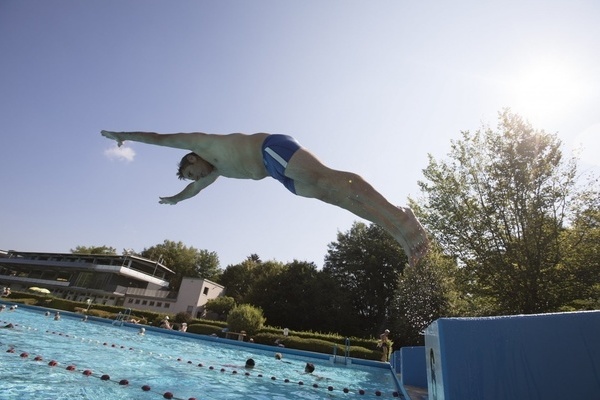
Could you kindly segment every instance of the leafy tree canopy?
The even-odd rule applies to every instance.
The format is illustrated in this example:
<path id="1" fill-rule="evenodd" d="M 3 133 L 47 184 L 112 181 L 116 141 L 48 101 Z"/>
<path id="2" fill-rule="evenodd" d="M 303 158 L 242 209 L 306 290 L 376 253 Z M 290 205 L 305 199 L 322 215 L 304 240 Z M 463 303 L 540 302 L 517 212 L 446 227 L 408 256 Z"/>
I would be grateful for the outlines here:
<path id="1" fill-rule="evenodd" d="M 89 254 L 110 255 L 116 255 L 117 253 L 115 248 L 104 245 L 102 246 L 82 246 L 80 245 L 75 247 L 75 249 L 70 249 L 71 253 L 76 254 Z"/>
<path id="2" fill-rule="evenodd" d="M 373 224 L 368 226 L 363 223 L 355 222 L 348 233 L 338 233 L 337 242 L 330 243 L 323 270 L 343 290 L 347 292 L 352 302 L 352 315 L 359 320 L 361 334 L 374 334 L 384 326 L 389 317 L 390 309 L 398 283 L 398 276 L 404 268 L 407 262 L 407 258 L 399 244 L 379 226 Z"/>
<path id="3" fill-rule="evenodd" d="M 564 160 L 560 143 L 556 135 L 537 130 L 519 116 L 505 109 L 500 115 L 497 130 L 485 126 L 473 133 L 464 131 L 460 140 L 453 141 L 448 160 L 439 161 L 430 156 L 428 165 L 424 172 L 425 180 L 419 182 L 424 197 L 420 209 L 422 221 L 447 254 L 457 258 L 461 266 L 463 289 L 466 294 L 486 300 L 486 304 L 493 305 L 495 313 L 529 313 L 555 311 L 565 300 L 557 289 L 564 284 L 564 277 L 559 271 L 570 249 L 561 240 L 564 230 L 568 228 L 568 220 L 580 211 L 571 207 L 577 204 L 573 199 L 579 196 L 576 180 L 576 159 Z"/>
<path id="4" fill-rule="evenodd" d="M 178 289 L 183 277 L 196 277 L 218 282 L 221 272 L 219 265 L 219 260 L 216 253 L 205 250 L 199 250 L 193 247 L 189 247 L 180 242 L 166 240 L 162 243 L 142 250 L 141 256 L 150 259 L 159 261 L 177 273 L 170 283 L 173 289 Z"/>

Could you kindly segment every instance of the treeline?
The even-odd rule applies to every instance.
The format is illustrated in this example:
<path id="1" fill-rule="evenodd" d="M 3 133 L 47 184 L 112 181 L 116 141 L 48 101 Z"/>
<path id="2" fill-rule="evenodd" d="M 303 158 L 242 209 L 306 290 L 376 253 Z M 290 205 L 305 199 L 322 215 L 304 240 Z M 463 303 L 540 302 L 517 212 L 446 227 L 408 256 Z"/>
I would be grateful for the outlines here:
<path id="1" fill-rule="evenodd" d="M 171 283 L 175 289 L 183 276 L 203 277 L 222 284 L 236 304 L 249 304 L 262 308 L 267 324 L 300 331 L 333 332 L 347 336 L 374 337 L 387 328 L 391 330 L 395 346 L 421 344 L 422 330 L 437 318 L 447 316 L 472 316 L 570 311 L 600 308 L 600 193 L 597 177 L 578 174 L 576 157 L 565 158 L 556 135 L 537 130 L 519 116 L 505 110 L 499 114 L 497 129 L 483 127 L 475 132 L 462 132 L 460 140 L 452 141 L 448 158 L 437 160 L 431 154 L 420 185 L 422 196 L 409 202 L 431 235 L 431 252 L 415 268 L 408 267 L 406 257 L 399 245 L 378 226 L 356 223 L 329 245 L 323 267 L 297 260 L 286 264 L 275 261 L 263 261 L 255 254 L 238 264 L 220 268 L 217 254 L 170 241 L 145 249 L 140 255 L 153 259 L 160 258 L 178 274 Z"/>

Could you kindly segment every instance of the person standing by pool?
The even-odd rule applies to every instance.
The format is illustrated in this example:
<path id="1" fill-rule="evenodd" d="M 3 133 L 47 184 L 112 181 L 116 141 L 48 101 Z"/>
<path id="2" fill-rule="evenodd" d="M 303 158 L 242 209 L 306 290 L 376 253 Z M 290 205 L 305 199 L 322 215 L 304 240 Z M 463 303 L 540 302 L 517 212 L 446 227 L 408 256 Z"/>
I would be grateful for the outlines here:
<path id="1" fill-rule="evenodd" d="M 354 173 L 332 169 L 327 166 L 290 136 L 276 134 L 258 133 L 249 135 L 238 133 L 224 135 L 201 133 L 186 133 L 162 134 L 151 132 L 117 132 L 102 130 L 101 134 L 105 137 L 116 141 L 119 147 L 126 140 L 161 146 L 191 150 L 181 160 L 177 174 L 180 179 L 189 179 L 194 181 L 177 194 L 169 197 L 160 197 L 159 203 L 173 205 L 183 200 L 191 198 L 213 183 L 221 176 L 232 178 L 260 180 L 268 176 L 278 179 L 290 192 L 303 197 L 314 198 L 345 209 L 384 228 L 403 248 L 412 267 L 426 254 L 428 247 L 427 233 L 410 208 L 393 205 L 360 176 Z"/>
<path id="2" fill-rule="evenodd" d="M 169 316 L 165 316 L 165 317 L 160 323 L 159 327 L 166 329 L 172 329 L 172 328 L 169 321 Z"/>
<path id="3" fill-rule="evenodd" d="M 388 362 L 389 358 L 390 348 L 391 342 L 388 336 L 389 336 L 390 332 L 388 329 L 384 329 L 386 330 L 380 335 L 380 339 L 378 343 L 378 347 L 380 347 L 382 351 L 382 356 L 381 361 L 384 362 Z"/>

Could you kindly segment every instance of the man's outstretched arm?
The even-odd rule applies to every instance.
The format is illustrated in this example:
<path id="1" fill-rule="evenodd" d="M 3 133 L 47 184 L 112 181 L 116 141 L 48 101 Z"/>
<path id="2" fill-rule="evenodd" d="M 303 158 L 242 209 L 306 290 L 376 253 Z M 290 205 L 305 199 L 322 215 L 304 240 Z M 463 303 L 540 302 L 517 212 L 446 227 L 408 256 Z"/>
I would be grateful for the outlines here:
<path id="1" fill-rule="evenodd" d="M 201 190 L 205 188 L 214 182 L 219 176 L 217 173 L 211 173 L 211 174 L 198 180 L 191 183 L 184 188 L 181 192 L 176 195 L 169 197 L 160 197 L 159 204 L 167 204 L 174 205 L 183 200 L 188 199 L 198 194 Z"/>
<path id="2" fill-rule="evenodd" d="M 198 146 L 198 141 L 200 141 L 207 135 L 203 133 L 183 133 L 161 134 L 153 132 L 117 132 L 102 130 L 101 133 L 104 137 L 117 141 L 118 146 L 122 145 L 124 141 L 129 140 L 143 143 L 168 147 L 192 150 L 193 148 Z"/>

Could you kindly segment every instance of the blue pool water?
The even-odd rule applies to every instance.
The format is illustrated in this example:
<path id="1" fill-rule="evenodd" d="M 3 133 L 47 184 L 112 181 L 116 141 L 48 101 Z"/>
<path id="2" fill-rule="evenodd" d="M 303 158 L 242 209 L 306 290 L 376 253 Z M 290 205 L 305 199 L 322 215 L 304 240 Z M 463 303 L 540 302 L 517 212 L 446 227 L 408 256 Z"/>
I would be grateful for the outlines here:
<path id="1" fill-rule="evenodd" d="M 390 369 L 365 366 L 332 364 L 328 361 L 305 356 L 284 354 L 283 360 L 275 360 L 274 353 L 278 350 L 236 346 L 220 341 L 199 340 L 200 335 L 171 335 L 148 329 L 145 335 L 138 335 L 138 328 L 124 326 L 118 327 L 106 323 L 93 321 L 83 322 L 80 317 L 64 315 L 59 322 L 39 311 L 20 307 L 15 311 L 0 311 L 0 328 L 11 322 L 16 327 L 12 329 L 0 329 L 0 399 L 141 399 L 256 399 L 319 399 L 346 398 L 350 399 L 397 398 L 398 394 L 394 378 Z M 304 374 L 305 362 L 313 362 L 316 368 L 314 374 Z M 254 369 L 246 370 L 243 365 L 248 357 L 257 361 Z"/>

